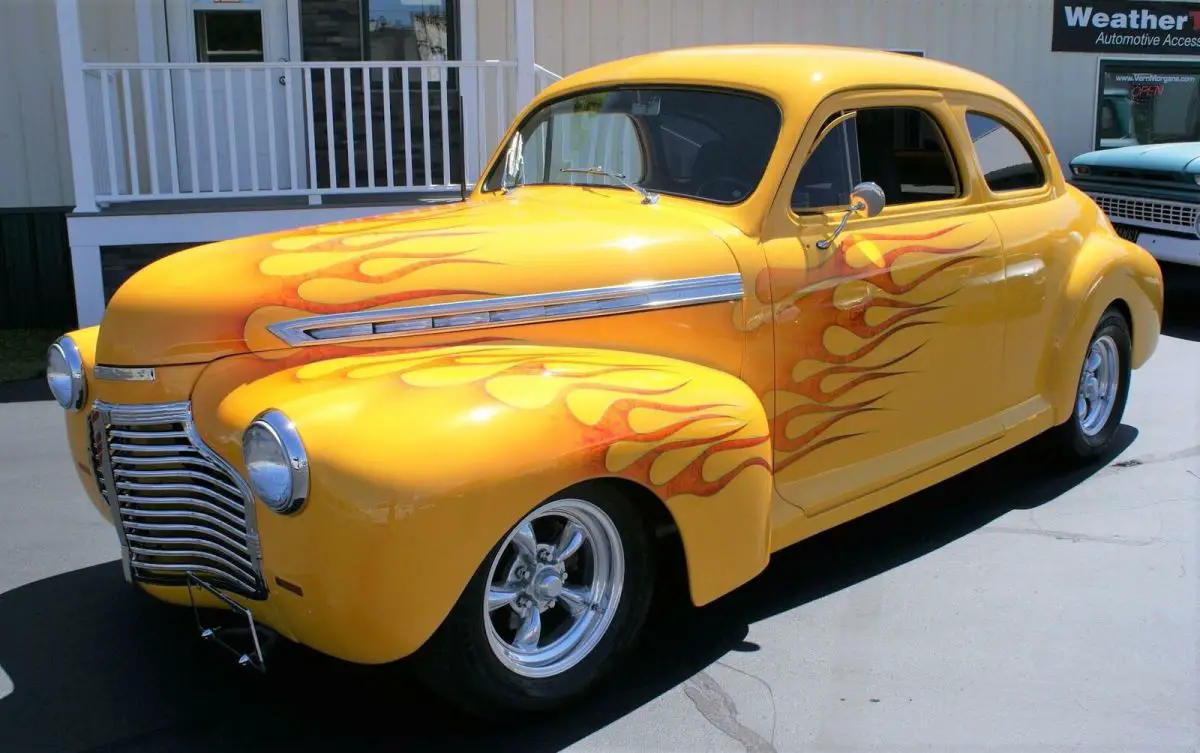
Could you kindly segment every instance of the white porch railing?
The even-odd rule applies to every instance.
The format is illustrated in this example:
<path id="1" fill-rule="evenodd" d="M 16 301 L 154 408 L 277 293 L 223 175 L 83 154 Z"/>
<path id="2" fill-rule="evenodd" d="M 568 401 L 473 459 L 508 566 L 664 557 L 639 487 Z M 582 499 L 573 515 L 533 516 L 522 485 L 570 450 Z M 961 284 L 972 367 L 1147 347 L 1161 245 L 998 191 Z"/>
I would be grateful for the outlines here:
<path id="1" fill-rule="evenodd" d="M 84 63 L 83 68 L 89 138 L 97 202 L 106 203 L 193 198 L 308 196 L 314 204 L 324 195 L 416 191 L 457 190 L 464 179 L 471 184 L 517 110 L 517 63 L 505 61 L 203 64 L 159 63 Z M 538 65 L 533 73 L 538 91 L 558 77 Z"/>

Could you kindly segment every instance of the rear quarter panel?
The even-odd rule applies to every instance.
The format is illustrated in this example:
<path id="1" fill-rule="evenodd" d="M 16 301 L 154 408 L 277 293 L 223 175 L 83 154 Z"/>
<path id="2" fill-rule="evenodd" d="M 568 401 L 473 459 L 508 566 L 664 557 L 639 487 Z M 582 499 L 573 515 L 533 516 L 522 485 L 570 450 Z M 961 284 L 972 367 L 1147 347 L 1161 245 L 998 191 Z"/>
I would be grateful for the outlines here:
<path id="1" fill-rule="evenodd" d="M 1116 236 L 1102 212 L 1089 197 L 1068 184 L 1063 194 L 1047 202 L 997 210 L 994 215 L 1006 245 L 1006 303 L 1008 324 L 1005 353 L 1006 382 L 1011 404 L 1038 398 L 1047 402 L 1056 425 L 1069 418 L 1084 353 L 1101 314 L 1111 305 L 1123 306 L 1130 315 L 1133 339 L 1132 367 L 1138 368 L 1147 361 L 1155 349 L 1160 330 L 1163 298 L 1162 276 L 1157 261 L 1143 249 Z"/>

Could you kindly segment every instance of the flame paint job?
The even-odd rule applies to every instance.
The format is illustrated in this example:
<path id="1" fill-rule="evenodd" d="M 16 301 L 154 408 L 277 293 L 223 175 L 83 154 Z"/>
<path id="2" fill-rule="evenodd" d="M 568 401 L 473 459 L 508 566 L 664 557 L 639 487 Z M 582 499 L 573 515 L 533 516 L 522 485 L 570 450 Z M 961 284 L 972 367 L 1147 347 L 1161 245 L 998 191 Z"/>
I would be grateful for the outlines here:
<path id="1" fill-rule="evenodd" d="M 311 499 L 299 514 L 280 517 L 257 505 L 266 581 L 279 577 L 302 587 L 303 596 L 282 588 L 249 605 L 258 618 L 295 640 L 351 661 L 381 662 L 412 653 L 437 628 L 486 554 L 514 522 L 542 500 L 585 479 L 615 478 L 639 485 L 662 502 L 681 532 L 693 602 L 704 605 L 762 572 L 771 552 L 917 491 L 1014 446 L 1069 417 L 1083 352 L 1100 312 L 1119 299 L 1132 315 L 1134 368 L 1151 357 L 1161 323 L 1161 274 L 1152 256 L 1118 238 L 1090 199 L 1066 185 L 1041 126 L 1025 106 L 996 83 L 936 61 L 835 48 L 746 46 L 666 52 L 599 66 L 556 83 L 533 103 L 594 86 L 661 80 L 751 89 L 776 99 L 784 115 L 780 139 L 759 189 L 739 205 L 723 206 L 670 197 L 648 207 L 633 190 L 526 186 L 505 195 L 476 190 L 466 203 L 214 243 L 177 254 L 143 269 L 114 295 L 101 326 L 73 333 L 88 365 L 156 366 L 155 384 L 88 381 L 89 399 L 138 403 L 191 400 L 199 435 L 240 471 L 240 433 L 263 408 L 280 408 L 295 422 L 311 458 Z M 882 104 L 924 107 L 940 121 L 960 169 L 961 195 L 851 219 L 831 251 L 817 250 L 841 217 L 838 210 L 798 217 L 788 206 L 792 187 L 818 126 L 839 109 Z M 746 297 L 740 301 L 599 318 L 288 348 L 266 326 L 302 316 L 733 273 L 742 275 Z M 969 108 L 1008 122 L 1041 152 L 1048 181 L 1040 188 L 994 195 L 983 180 L 962 118 Z M 81 481 L 102 514 L 109 516 L 90 478 L 83 414 L 67 414 L 68 437 Z M 142 586 L 162 600 L 187 603 L 179 589 Z"/>
<path id="2" fill-rule="evenodd" d="M 640 484 L 660 498 L 681 529 L 693 597 L 708 602 L 765 568 L 769 549 L 768 515 L 771 497 L 769 426 L 760 402 L 746 384 L 729 373 L 653 354 L 511 343 L 349 356 L 271 370 L 252 354 L 222 359 L 209 367 L 192 394 L 199 432 L 217 452 L 240 464 L 240 432 L 267 401 L 291 417 L 313 459 L 310 502 L 297 516 L 259 515 L 267 582 L 279 577 L 303 586 L 303 600 L 279 590 L 256 608 L 264 620 L 324 650 L 361 661 L 381 661 L 416 648 L 440 622 L 483 557 L 531 505 L 586 478 L 621 478 Z M 386 575 L 418 571 L 420 578 Z M 181 598 L 157 588 L 163 598 Z"/>

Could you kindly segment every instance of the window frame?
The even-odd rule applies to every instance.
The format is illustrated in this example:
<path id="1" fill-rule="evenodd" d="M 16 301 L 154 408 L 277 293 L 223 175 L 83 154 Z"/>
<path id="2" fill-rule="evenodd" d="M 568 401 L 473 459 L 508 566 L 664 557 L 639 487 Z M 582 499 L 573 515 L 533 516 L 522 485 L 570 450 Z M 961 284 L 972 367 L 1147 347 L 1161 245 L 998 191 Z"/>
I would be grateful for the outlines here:
<path id="1" fill-rule="evenodd" d="M 476 183 L 476 190 L 480 196 L 493 196 L 503 191 L 497 171 L 502 171 L 508 147 L 514 137 L 541 111 L 563 101 L 598 93 L 644 89 L 677 90 L 716 93 L 755 99 L 773 107 L 778 117 L 778 127 L 773 145 L 758 181 L 753 190 L 739 200 L 726 202 L 689 195 L 673 193 L 654 189 L 655 193 L 674 199 L 696 202 L 714 209 L 734 209 L 745 204 L 765 190 L 773 190 L 768 181 L 772 166 L 781 147 L 787 127 L 787 114 L 777 99 L 762 92 L 747 88 L 706 84 L 686 84 L 654 80 L 647 80 L 621 84 L 596 85 L 564 92 L 540 102 L 506 130 Z M 548 187 L 569 188 L 571 184 L 532 184 L 519 186 L 518 191 Z M 595 188 L 615 188 L 627 190 L 620 186 L 596 184 Z M 494 188 L 487 187 L 495 178 L 497 183 Z"/>
<path id="2" fill-rule="evenodd" d="M 966 104 L 962 111 L 962 127 L 970 145 L 974 163 L 978 170 L 981 184 L 985 191 L 992 196 L 1003 197 L 1031 192 L 1039 192 L 1045 190 L 1051 182 L 1051 176 L 1043 156 L 1033 145 L 1020 128 L 1015 127 L 1009 118 Z M 970 129 L 967 119 L 972 114 L 987 118 L 1006 130 L 1017 139 L 1037 169 L 1041 181 L 1033 186 L 1016 188 L 994 189 L 988 181 L 987 175 L 980 160 L 978 151 L 975 147 L 975 140 L 971 138 Z"/>
<path id="3" fill-rule="evenodd" d="M 808 124 L 797 145 L 779 188 L 787 217 L 795 224 L 803 224 L 816 218 L 841 217 L 846 207 L 813 207 L 809 211 L 797 212 L 791 207 L 791 197 L 816 136 L 832 116 L 840 112 L 857 112 L 870 109 L 907 109 L 916 110 L 929 117 L 940 133 L 942 143 L 950 158 L 950 170 L 956 181 L 957 195 L 949 197 L 898 204 L 887 202 L 882 212 L 874 218 L 850 217 L 847 228 L 858 222 L 884 220 L 954 210 L 970 203 L 972 196 L 971 176 L 966 169 L 955 132 L 957 125 L 942 93 L 933 89 L 902 92 L 874 89 L 862 89 L 830 95 L 811 112 Z"/>
<path id="4" fill-rule="evenodd" d="M 1043 201 L 1057 194 L 1064 187 L 1063 178 L 1053 146 L 1046 134 L 1024 113 L 1010 104 L 993 96 L 977 92 L 955 91 L 947 93 L 947 101 L 955 116 L 958 138 L 962 140 L 962 148 L 968 151 L 968 159 L 977 185 L 975 192 L 978 201 L 984 204 L 988 210 Z M 966 114 L 970 110 L 1000 122 L 1021 139 L 1036 158 L 1043 176 L 1043 183 L 1036 188 L 1014 189 L 996 192 L 987 184 L 966 123 Z"/>

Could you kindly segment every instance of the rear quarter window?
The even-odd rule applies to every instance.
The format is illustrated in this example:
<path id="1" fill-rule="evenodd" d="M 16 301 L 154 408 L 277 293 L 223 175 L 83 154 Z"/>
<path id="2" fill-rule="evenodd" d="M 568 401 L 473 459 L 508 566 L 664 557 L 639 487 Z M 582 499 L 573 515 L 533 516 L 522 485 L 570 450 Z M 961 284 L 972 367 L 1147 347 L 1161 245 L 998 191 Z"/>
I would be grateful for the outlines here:
<path id="1" fill-rule="evenodd" d="M 976 112 L 967 112 L 966 123 L 986 184 L 994 193 L 1038 188 L 1046 184 L 1046 177 L 1040 162 L 1031 148 L 1013 129 L 993 117 Z"/>

